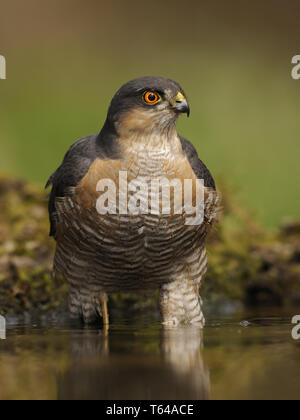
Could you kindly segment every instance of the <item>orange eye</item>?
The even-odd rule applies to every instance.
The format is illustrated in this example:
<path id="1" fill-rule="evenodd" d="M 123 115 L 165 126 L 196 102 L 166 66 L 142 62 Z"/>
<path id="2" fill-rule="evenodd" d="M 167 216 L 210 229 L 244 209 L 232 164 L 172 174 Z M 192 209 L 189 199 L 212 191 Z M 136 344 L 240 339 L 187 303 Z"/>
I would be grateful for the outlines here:
<path id="1" fill-rule="evenodd" d="M 144 94 L 143 98 L 146 103 L 152 105 L 156 104 L 156 103 L 161 101 L 161 98 L 159 94 L 155 92 L 149 91 Z"/>

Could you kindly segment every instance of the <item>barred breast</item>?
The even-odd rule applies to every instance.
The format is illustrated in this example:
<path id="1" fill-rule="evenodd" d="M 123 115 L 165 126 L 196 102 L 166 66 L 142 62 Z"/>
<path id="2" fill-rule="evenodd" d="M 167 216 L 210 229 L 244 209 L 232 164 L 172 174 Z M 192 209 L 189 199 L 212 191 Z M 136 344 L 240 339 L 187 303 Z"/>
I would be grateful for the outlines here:
<path id="1" fill-rule="evenodd" d="M 205 238 L 216 214 L 217 194 L 213 191 L 204 189 L 205 209 L 203 224 L 197 225 L 187 225 L 187 213 L 174 214 L 174 195 L 171 195 L 171 214 L 161 214 L 161 207 L 153 214 L 138 214 L 120 215 L 118 205 L 116 214 L 99 215 L 96 206 L 98 197 L 97 184 L 100 179 L 110 179 L 116 184 L 118 193 L 120 171 L 128 173 L 128 181 L 133 181 L 139 177 L 144 177 L 149 184 L 154 178 L 163 177 L 170 179 L 196 179 L 187 159 L 181 155 L 177 155 L 169 149 L 150 153 L 146 151 L 133 152 L 121 161 L 95 161 L 87 175 L 76 188 L 70 190 L 66 196 L 56 200 L 57 218 L 57 246 L 54 265 L 54 271 L 64 276 L 70 284 L 71 302 L 73 298 L 73 312 L 78 311 L 78 306 L 92 312 L 97 304 L 97 295 L 102 292 L 109 293 L 124 291 L 140 291 L 164 286 L 167 296 L 169 292 L 176 301 L 175 290 L 180 294 L 184 312 L 191 312 L 193 301 L 184 303 L 184 295 L 188 296 L 190 287 L 193 295 L 198 290 L 206 270 L 207 260 L 205 246 Z M 146 199 L 151 209 L 150 195 Z M 158 190 L 162 201 L 162 191 Z M 169 299 L 167 306 L 171 304 Z"/>

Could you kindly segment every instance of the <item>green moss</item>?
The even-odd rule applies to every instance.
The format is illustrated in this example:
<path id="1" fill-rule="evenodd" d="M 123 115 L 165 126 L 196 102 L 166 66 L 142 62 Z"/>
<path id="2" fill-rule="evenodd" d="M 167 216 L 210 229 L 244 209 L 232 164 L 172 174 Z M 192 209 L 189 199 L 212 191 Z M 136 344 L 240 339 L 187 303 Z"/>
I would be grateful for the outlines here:
<path id="1" fill-rule="evenodd" d="M 237 201 L 233 192 L 224 184 L 222 188 L 223 196 L 223 209 L 221 219 L 209 241 L 209 265 L 208 274 L 201 294 L 211 302 L 222 299 L 228 299 L 240 301 L 247 305 L 267 305 L 300 304 L 300 279 L 299 275 L 300 265 L 300 223 L 295 221 L 286 221 L 274 233 L 264 229 L 256 222 L 256 217 Z"/>
<path id="2" fill-rule="evenodd" d="M 26 311 L 46 311 L 56 308 L 65 300 L 67 291 L 64 282 L 51 278 L 51 263 L 54 250 L 54 243 L 48 236 L 48 221 L 46 195 L 42 190 L 21 181 L 2 176 L 0 180 L 0 239 L 1 243 L 0 250 L 0 281 L 1 285 L 0 308 L 1 313 L 22 313 Z"/>

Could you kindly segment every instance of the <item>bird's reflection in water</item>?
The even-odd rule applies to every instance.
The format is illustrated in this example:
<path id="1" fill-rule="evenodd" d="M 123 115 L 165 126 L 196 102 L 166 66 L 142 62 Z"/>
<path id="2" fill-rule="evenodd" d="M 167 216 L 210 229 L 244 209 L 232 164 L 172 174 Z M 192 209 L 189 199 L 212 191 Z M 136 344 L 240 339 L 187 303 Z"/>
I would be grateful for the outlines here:
<path id="1" fill-rule="evenodd" d="M 202 331 L 194 327 L 173 328 L 156 328 L 149 334 L 143 330 L 121 330 L 108 333 L 90 330 L 71 333 L 70 341 L 71 349 L 70 364 L 66 372 L 58 376 L 57 382 L 59 399 L 116 400 L 157 400 L 168 400 L 177 399 L 200 400 L 208 399 L 210 390 L 209 372 L 204 364 L 201 351 L 202 343 Z"/>

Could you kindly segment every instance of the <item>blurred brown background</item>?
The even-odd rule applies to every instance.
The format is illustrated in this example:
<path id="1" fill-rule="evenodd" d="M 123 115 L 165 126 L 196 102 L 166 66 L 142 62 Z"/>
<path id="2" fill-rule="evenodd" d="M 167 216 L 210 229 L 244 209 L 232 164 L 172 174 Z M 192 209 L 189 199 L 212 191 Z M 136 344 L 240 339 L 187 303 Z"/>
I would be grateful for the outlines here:
<path id="1" fill-rule="evenodd" d="M 179 122 L 179 131 L 196 145 L 201 157 L 221 182 L 225 180 L 239 189 L 238 193 L 259 215 L 267 226 L 276 226 L 283 218 L 299 216 L 300 205 L 298 182 L 299 176 L 300 82 L 291 79 L 292 57 L 300 52 L 300 1 L 294 1 L 193 1 L 142 1 L 47 0 L 0 0 L 0 53 L 7 59 L 7 81 L 0 80 L 0 136 L 1 148 L 0 161 L 1 171 L 18 175 L 27 179 L 43 183 L 60 162 L 68 146 L 78 138 L 98 131 L 103 123 L 110 99 L 121 84 L 133 78 L 146 75 L 160 75 L 172 78 L 181 83 L 189 98 L 192 110 L 191 119 Z"/>

